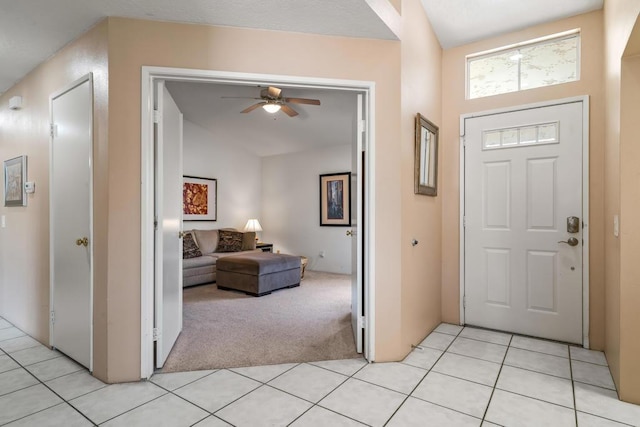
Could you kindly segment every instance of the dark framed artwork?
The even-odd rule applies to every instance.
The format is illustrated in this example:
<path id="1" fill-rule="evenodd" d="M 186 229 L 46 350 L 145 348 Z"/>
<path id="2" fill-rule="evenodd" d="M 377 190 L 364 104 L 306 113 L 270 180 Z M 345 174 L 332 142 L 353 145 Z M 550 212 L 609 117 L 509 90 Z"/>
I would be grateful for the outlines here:
<path id="1" fill-rule="evenodd" d="M 25 185 L 27 174 L 27 156 L 24 155 L 4 161 L 4 206 L 8 207 L 17 206 L 27 206 L 27 201 Z"/>
<path id="2" fill-rule="evenodd" d="M 418 113 L 416 117 L 415 132 L 415 156 L 414 175 L 415 179 L 414 188 L 414 193 L 431 196 L 437 196 L 437 170 L 439 130 L 437 126 Z"/>
<path id="3" fill-rule="evenodd" d="M 188 221 L 217 221 L 217 180 L 215 179 L 191 176 L 183 176 L 183 220 Z"/>
<path id="4" fill-rule="evenodd" d="M 320 226 L 351 226 L 351 205 L 350 201 L 351 183 L 351 172 L 341 172 L 343 173 L 324 174 L 320 175 Z"/>

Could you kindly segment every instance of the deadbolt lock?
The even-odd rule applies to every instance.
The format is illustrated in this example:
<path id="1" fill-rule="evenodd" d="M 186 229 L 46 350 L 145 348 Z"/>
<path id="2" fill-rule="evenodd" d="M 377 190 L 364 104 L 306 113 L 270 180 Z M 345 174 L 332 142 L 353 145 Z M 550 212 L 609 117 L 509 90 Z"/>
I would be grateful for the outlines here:
<path id="1" fill-rule="evenodd" d="M 567 216 L 567 232 L 570 233 L 578 233 L 580 228 L 580 219 L 577 217 L 573 216 L 569 216 L 568 218 Z"/>

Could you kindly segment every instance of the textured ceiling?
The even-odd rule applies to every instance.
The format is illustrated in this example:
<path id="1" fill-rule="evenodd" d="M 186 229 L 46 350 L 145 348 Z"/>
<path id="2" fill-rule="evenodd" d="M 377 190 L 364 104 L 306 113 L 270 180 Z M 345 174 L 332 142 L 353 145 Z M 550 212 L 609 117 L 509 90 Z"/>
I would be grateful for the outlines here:
<path id="1" fill-rule="evenodd" d="M 462 45 L 531 26 L 564 18 L 603 8 L 603 0 L 421 0 L 441 45 L 445 49 Z"/>
<path id="2" fill-rule="evenodd" d="M 386 2 L 365 0 L 134 0 L 0 0 L 0 93 L 5 91 L 31 70 L 62 47 L 105 17 L 110 16 L 242 27 L 344 36 L 384 39 L 398 39 L 380 16 L 388 23 L 393 21 L 394 10 Z"/>
<path id="3" fill-rule="evenodd" d="M 249 113 L 239 113 L 244 109 L 259 101 L 251 99 L 223 99 L 222 96 L 259 97 L 261 88 L 254 86 L 231 85 L 185 82 L 168 82 L 167 87 L 183 114 L 185 119 L 207 129 L 217 141 L 229 141 L 260 157 L 308 150 L 333 145 L 350 144 L 355 133 L 356 96 L 354 92 L 331 90 L 288 88 L 281 86 L 283 96 L 319 99 L 321 106 L 290 104 L 300 114 L 292 119 L 282 112 L 271 114 L 259 108 Z"/>

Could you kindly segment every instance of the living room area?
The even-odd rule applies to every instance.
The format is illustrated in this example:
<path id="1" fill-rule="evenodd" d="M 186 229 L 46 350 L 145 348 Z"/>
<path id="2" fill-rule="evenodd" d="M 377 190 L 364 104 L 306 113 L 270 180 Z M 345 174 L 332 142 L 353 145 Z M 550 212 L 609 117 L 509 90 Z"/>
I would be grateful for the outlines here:
<path id="1" fill-rule="evenodd" d="M 206 214 L 185 208 L 181 230 L 184 234 L 182 316 L 182 330 L 162 368 L 162 372 L 240 367 L 362 357 L 357 353 L 352 326 L 352 290 L 353 270 L 350 204 L 356 190 L 352 184 L 352 160 L 356 135 L 357 96 L 354 92 L 303 88 L 282 88 L 282 100 L 318 100 L 320 105 L 305 103 L 282 103 L 298 114 L 282 111 L 271 113 L 251 105 L 262 103 L 261 95 L 266 87 L 243 85 L 168 81 L 165 86 L 183 115 L 182 132 L 183 203 L 187 200 L 188 189 L 207 191 Z M 329 204 L 338 195 L 341 213 L 323 211 L 320 206 Z M 332 194 L 331 185 L 340 191 Z"/>

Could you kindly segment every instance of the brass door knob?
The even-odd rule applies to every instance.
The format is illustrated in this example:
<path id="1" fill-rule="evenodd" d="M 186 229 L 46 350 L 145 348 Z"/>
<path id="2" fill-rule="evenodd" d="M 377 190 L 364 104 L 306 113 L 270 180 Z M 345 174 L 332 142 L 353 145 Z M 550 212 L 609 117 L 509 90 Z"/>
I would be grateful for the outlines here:
<path id="1" fill-rule="evenodd" d="M 355 234 L 356 234 L 354 230 L 347 230 L 346 233 L 347 236 L 355 236 Z"/>
<path id="2" fill-rule="evenodd" d="M 87 247 L 89 242 L 89 240 L 87 237 L 83 237 L 76 240 L 76 245 L 78 246 L 82 246 Z"/>
<path id="3" fill-rule="evenodd" d="M 184 231 L 179 231 L 178 236 L 181 239 L 183 239 L 186 233 L 182 232 Z"/>

